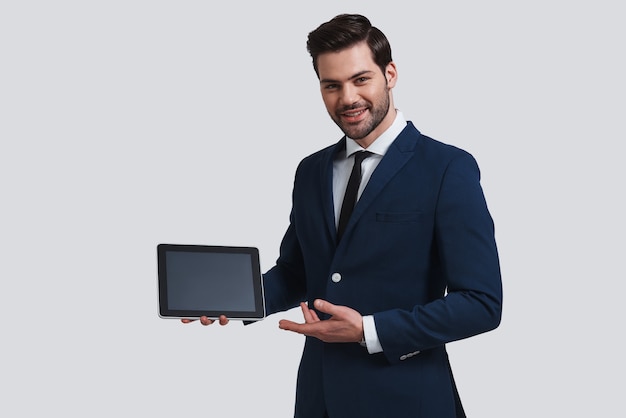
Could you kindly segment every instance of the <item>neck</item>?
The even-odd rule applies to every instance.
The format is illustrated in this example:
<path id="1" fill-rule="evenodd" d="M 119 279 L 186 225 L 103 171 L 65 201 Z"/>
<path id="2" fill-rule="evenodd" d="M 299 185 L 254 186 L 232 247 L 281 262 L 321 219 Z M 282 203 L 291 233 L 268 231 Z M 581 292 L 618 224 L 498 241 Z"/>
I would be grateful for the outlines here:
<path id="1" fill-rule="evenodd" d="M 361 147 L 365 149 L 369 146 L 384 132 L 392 125 L 396 117 L 397 113 L 395 106 L 393 104 L 393 100 L 391 100 L 388 111 L 385 117 L 377 127 L 367 136 L 358 140 L 355 140 Z"/>

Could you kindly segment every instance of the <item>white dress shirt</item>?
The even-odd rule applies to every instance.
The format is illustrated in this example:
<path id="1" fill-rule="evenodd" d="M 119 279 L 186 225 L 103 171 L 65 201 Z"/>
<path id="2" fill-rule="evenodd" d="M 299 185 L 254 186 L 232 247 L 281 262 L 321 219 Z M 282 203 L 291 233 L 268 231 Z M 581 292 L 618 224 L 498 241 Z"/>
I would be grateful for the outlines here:
<path id="1" fill-rule="evenodd" d="M 357 199 L 360 197 L 376 167 L 382 159 L 391 144 L 406 126 L 407 122 L 401 112 L 396 109 L 396 117 L 392 125 L 375 140 L 367 149 L 372 154 L 362 162 L 362 180 L 357 195 Z M 346 138 L 346 154 L 340 154 L 333 163 L 333 194 L 336 228 L 338 225 L 339 215 L 348 180 L 354 161 L 353 153 L 364 150 L 360 145 L 350 138 Z M 374 319 L 372 315 L 367 315 L 363 317 L 363 324 L 366 347 L 370 354 L 378 353 L 383 351 L 376 330 Z"/>

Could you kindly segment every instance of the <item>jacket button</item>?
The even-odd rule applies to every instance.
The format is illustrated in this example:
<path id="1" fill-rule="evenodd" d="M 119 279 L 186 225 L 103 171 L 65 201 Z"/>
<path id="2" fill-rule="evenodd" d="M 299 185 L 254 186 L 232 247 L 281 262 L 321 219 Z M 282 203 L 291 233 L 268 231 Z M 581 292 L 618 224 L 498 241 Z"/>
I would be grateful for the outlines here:
<path id="1" fill-rule="evenodd" d="M 331 277 L 331 280 L 336 283 L 340 282 L 342 278 L 340 273 L 333 273 Z"/>

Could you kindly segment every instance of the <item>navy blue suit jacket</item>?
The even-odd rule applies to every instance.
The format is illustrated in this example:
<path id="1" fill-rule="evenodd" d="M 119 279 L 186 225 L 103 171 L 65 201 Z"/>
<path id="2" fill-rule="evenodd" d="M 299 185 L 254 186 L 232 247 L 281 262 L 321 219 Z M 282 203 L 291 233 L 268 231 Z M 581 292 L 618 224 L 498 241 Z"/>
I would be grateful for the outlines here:
<path id="1" fill-rule="evenodd" d="M 282 241 L 278 261 L 264 276 L 267 314 L 294 308 L 303 300 L 310 304 L 317 298 L 353 308 L 363 315 L 373 315 L 383 352 L 371 355 L 357 343 L 326 343 L 307 337 L 298 374 L 295 417 L 321 418 L 326 410 L 332 418 L 399 418 L 406 417 L 443 418 L 464 416 L 444 344 L 494 329 L 500 323 L 502 299 L 501 277 L 493 224 L 480 184 L 480 174 L 475 159 L 467 152 L 424 136 L 410 122 L 392 144 L 372 175 L 358 202 L 341 241 L 337 245 L 333 205 L 332 180 L 332 160 L 345 146 L 345 139 L 304 159 L 298 166 L 295 176 L 290 224 Z M 341 281 L 330 280 L 334 273 L 340 273 Z"/>

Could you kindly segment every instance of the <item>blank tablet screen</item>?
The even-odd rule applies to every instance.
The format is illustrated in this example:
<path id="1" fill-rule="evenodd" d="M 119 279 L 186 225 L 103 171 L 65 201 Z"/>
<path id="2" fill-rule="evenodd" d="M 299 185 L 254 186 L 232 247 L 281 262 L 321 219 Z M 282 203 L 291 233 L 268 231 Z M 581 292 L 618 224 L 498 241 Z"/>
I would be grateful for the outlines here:
<path id="1" fill-rule="evenodd" d="M 158 260 L 159 300 L 159 313 L 161 317 L 194 318 L 202 316 L 216 318 L 223 314 L 232 319 L 260 319 L 264 317 L 262 278 L 260 271 L 258 249 L 251 247 L 238 247 L 191 245 L 159 244 L 157 248 Z"/>

